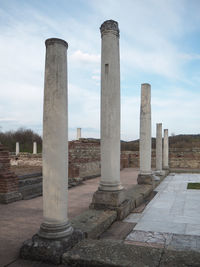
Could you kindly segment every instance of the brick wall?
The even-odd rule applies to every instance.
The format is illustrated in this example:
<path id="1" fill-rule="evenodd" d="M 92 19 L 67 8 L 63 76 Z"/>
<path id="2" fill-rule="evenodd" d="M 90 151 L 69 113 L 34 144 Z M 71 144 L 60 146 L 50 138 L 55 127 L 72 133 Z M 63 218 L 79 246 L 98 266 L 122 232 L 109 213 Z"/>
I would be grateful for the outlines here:
<path id="1" fill-rule="evenodd" d="M 10 167 L 10 162 L 9 153 L 7 149 L 2 145 L 0 143 L 0 203 L 8 203 L 17 200 L 19 197 L 20 199 L 20 194 L 18 192 L 18 177 L 14 174 L 16 173 L 11 172 Z"/>
<path id="2" fill-rule="evenodd" d="M 69 176 L 70 178 L 75 177 L 80 177 L 84 178 L 89 177 L 94 177 L 100 175 L 100 142 L 96 140 L 84 139 L 79 139 L 81 140 L 70 141 L 69 144 Z"/>

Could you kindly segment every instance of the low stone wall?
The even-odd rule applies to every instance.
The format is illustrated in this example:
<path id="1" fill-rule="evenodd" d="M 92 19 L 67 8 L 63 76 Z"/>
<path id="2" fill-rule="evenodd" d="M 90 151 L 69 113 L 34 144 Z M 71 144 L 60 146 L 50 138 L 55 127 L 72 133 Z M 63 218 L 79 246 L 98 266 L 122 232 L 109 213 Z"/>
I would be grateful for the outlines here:
<path id="1" fill-rule="evenodd" d="M 10 161 L 9 154 L 8 150 L 4 146 L 0 144 L 0 203 L 8 203 L 21 199 L 21 195 L 18 191 L 18 178 L 15 173 L 11 172 L 10 167 Z"/>
<path id="2" fill-rule="evenodd" d="M 195 169 L 200 169 L 200 149 L 196 148 L 192 149 L 181 149 L 173 148 L 175 149 L 170 149 L 169 160 L 170 168 L 178 168 Z"/>
<path id="3" fill-rule="evenodd" d="M 101 164 L 100 163 L 100 143 L 98 140 L 88 139 L 79 139 L 81 140 L 69 141 L 69 178 L 88 178 L 98 176 L 100 175 Z M 197 148 L 193 149 L 184 148 L 186 149 L 174 148 L 170 148 L 169 153 L 169 164 L 170 168 L 181 169 L 200 169 L 200 149 Z M 27 153 L 21 153 L 17 156 L 11 154 L 11 165 L 26 166 L 42 166 L 42 154 L 35 155 Z M 129 167 L 139 168 L 139 151 L 121 151 L 121 169 Z M 155 168 L 156 157 L 155 148 L 152 151 L 152 168 Z"/>
<path id="4" fill-rule="evenodd" d="M 196 148 L 194 149 L 170 148 L 169 153 L 169 166 L 170 168 L 181 169 L 200 169 L 200 149 Z M 137 168 L 139 167 L 139 151 L 123 151 L 121 157 L 125 159 L 126 159 L 126 167 L 130 167 Z M 156 154 L 155 150 L 152 150 L 152 168 L 155 168 L 156 162 Z"/>
<path id="5" fill-rule="evenodd" d="M 10 156 L 11 160 L 10 162 L 11 166 L 35 166 L 42 167 L 42 154 L 38 154 L 22 153 L 21 152 L 17 155 L 13 155 L 11 152 Z"/>

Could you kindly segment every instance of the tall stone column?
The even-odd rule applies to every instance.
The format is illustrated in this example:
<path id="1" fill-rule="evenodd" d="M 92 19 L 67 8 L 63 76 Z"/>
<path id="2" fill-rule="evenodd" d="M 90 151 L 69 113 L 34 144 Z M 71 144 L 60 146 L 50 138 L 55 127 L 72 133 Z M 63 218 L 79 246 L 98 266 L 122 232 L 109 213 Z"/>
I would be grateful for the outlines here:
<path id="1" fill-rule="evenodd" d="M 140 171 L 138 177 L 138 184 L 151 184 L 152 182 L 151 160 L 151 85 L 146 83 L 145 83 L 141 85 L 141 95 L 140 116 L 140 140 L 139 144 L 140 156 Z"/>
<path id="2" fill-rule="evenodd" d="M 169 168 L 169 150 L 168 135 L 168 129 L 164 129 L 164 139 L 163 154 L 163 168 L 164 170 L 168 170 Z"/>
<path id="3" fill-rule="evenodd" d="M 63 40 L 55 38 L 46 40 L 45 84 L 44 91 L 43 127 L 43 214 L 44 218 L 37 235 L 33 237 L 31 242 L 29 241 L 25 243 L 21 250 L 21 256 L 25 258 L 30 258 L 38 260 L 49 261 L 56 263 L 60 263 L 62 254 L 64 250 L 70 248 L 79 239 L 79 235 L 72 228 L 68 219 L 67 210 L 68 184 L 68 101 L 67 78 L 67 50 L 68 44 Z"/>
<path id="4" fill-rule="evenodd" d="M 112 20 L 108 20 L 103 23 L 100 28 L 102 41 L 101 46 L 101 178 L 98 191 L 93 195 L 93 203 L 117 206 L 124 200 L 124 191 L 120 181 L 120 66 L 119 43 L 119 32 L 118 23 Z"/>
<path id="5" fill-rule="evenodd" d="M 37 154 L 37 142 L 33 142 L 33 154 Z"/>
<path id="6" fill-rule="evenodd" d="M 157 123 L 156 126 L 156 171 L 158 174 L 162 172 L 162 123 Z"/>
<path id="7" fill-rule="evenodd" d="M 18 155 L 20 151 L 19 144 L 19 142 L 16 142 L 16 155 Z"/>
<path id="8" fill-rule="evenodd" d="M 78 141 L 81 137 L 81 128 L 77 128 L 77 139 Z"/>

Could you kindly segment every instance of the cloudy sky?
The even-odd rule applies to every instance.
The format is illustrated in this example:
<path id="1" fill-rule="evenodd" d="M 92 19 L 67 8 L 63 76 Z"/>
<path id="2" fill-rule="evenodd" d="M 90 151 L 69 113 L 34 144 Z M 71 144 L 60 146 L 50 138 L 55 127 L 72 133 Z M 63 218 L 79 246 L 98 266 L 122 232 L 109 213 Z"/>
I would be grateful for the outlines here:
<path id="1" fill-rule="evenodd" d="M 101 40 L 99 28 L 106 19 L 113 19 L 118 21 L 120 30 L 121 80 L 121 138 L 125 140 L 132 140 L 139 137 L 139 123 L 140 91 L 141 83 L 150 83 L 152 87 L 152 133 L 155 137 L 155 125 L 158 121 L 163 123 L 163 128 L 169 128 L 169 133 L 180 134 L 195 134 L 200 133 L 200 18 L 200 0 L 194 0 L 58 0 L 0 0 L 0 127 L 0 131 L 15 130 L 20 127 L 30 128 L 42 134 L 42 120 L 45 48 L 44 40 L 53 36 L 68 41 L 69 110 L 69 139 L 76 139 L 76 127 L 82 127 L 82 137 L 99 137 L 100 127 L 100 51 Z"/>

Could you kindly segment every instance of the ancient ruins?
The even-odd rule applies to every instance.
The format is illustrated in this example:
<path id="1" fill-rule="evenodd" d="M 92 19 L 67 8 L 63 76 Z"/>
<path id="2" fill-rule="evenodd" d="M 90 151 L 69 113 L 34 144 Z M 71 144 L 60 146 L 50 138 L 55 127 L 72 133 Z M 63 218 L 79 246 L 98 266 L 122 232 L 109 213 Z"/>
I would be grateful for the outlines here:
<path id="1" fill-rule="evenodd" d="M 157 207 L 156 197 L 162 203 L 169 206 L 167 211 L 177 212 L 169 216 L 179 219 L 179 206 L 183 209 L 185 204 L 179 198 L 179 193 L 175 196 L 177 200 L 175 208 L 167 192 L 164 200 L 159 192 L 169 185 L 170 189 L 172 180 L 179 182 L 178 177 L 173 174 L 168 175 L 171 169 L 182 168 L 200 169 L 200 152 L 197 148 L 193 153 L 193 158 L 187 149 L 181 151 L 169 148 L 168 129 L 162 130 L 162 123 L 156 123 L 156 149 L 152 149 L 151 94 L 151 85 L 147 83 L 142 83 L 141 88 L 140 123 L 140 130 L 139 151 L 120 151 L 120 70 L 119 33 L 118 22 L 111 20 L 107 20 L 100 26 L 101 38 L 101 140 L 83 139 L 81 133 L 81 128 L 77 128 L 77 140 L 68 142 L 68 100 L 67 56 L 68 42 L 55 38 L 46 39 L 46 48 L 43 123 L 43 148 L 42 155 L 37 152 L 37 143 L 33 141 L 33 154 L 20 152 L 20 142 L 16 143 L 16 155 L 10 155 L 4 146 L 0 144 L 0 202 L 5 204 L 23 199 L 24 200 L 43 195 L 43 220 L 39 229 L 22 244 L 19 255 L 22 259 L 74 266 L 200 266 L 200 251 L 198 245 L 185 254 L 186 247 L 185 235 L 181 232 L 166 233 L 161 231 L 163 222 L 159 223 L 159 217 L 163 216 L 167 220 L 167 215 L 161 215 L 157 210 L 150 214 L 145 209 L 147 204 Z M 69 188 L 95 177 L 99 177 L 97 191 L 92 192 L 92 199 L 87 208 L 73 219 L 69 219 Z M 10 171 L 10 164 L 19 166 L 25 164 L 42 167 L 42 173 L 38 173 L 35 177 L 23 176 L 19 177 Z M 124 186 L 119 172 L 125 168 L 138 168 L 136 184 L 129 183 Z M 113 227 L 119 227 L 114 230 L 120 236 L 122 230 L 127 229 L 122 239 L 116 241 L 106 237 L 113 231 Z M 185 180 L 185 184 L 199 178 L 190 174 L 189 178 L 182 176 Z M 195 235 L 195 244 L 200 244 L 200 238 Z M 149 239 L 154 239 L 153 245 L 147 245 Z M 187 230 L 186 232 L 191 240 L 192 231 Z M 142 218 L 141 213 L 144 209 L 145 222 Z M 159 216 L 153 227 L 154 217 Z M 187 227 L 191 227 L 192 223 L 187 221 Z M 156 195 L 153 204 L 149 202 Z M 156 222 L 159 231 L 155 232 Z M 175 183 L 174 188 L 181 189 Z M 152 219 L 152 225 L 147 221 Z M 181 248 L 177 244 L 183 244 Z M 197 195 L 195 201 L 199 200 Z M 158 239 L 161 243 L 157 244 Z"/>

